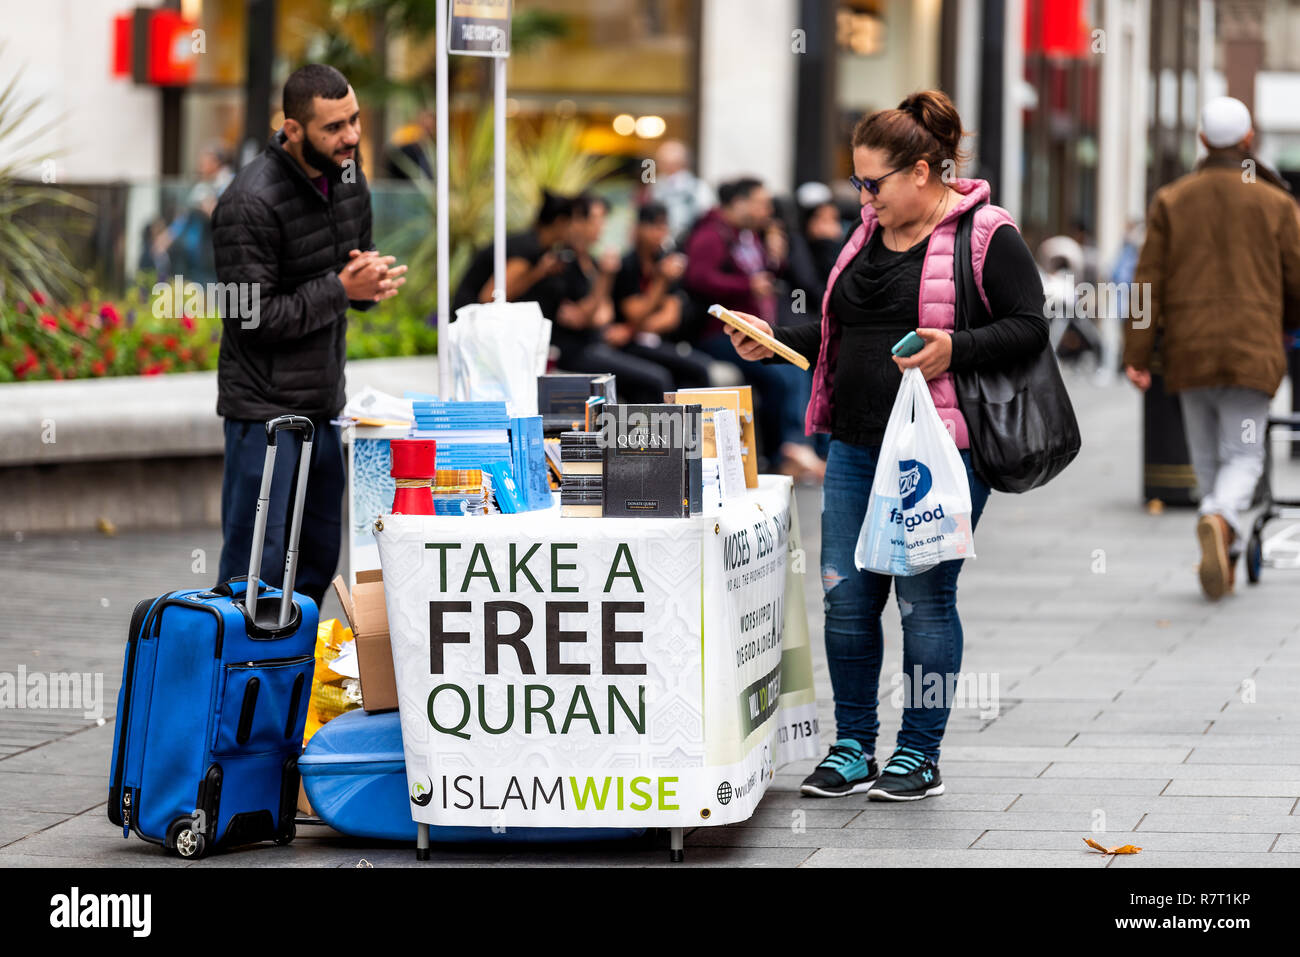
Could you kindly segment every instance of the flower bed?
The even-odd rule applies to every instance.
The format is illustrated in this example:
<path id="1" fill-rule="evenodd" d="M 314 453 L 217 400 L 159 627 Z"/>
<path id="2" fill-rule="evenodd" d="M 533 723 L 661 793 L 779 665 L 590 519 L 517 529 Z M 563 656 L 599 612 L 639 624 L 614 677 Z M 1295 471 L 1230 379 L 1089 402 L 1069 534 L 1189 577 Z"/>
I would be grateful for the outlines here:
<path id="1" fill-rule="evenodd" d="M 73 306 L 56 304 L 40 293 L 34 294 L 35 309 L 25 303 L 0 303 L 0 382 L 72 379 L 209 370 L 216 368 L 222 324 L 220 318 L 173 307 L 171 286 L 145 283 L 133 289 L 123 301 L 105 301 L 96 296 Z M 354 359 L 430 354 L 436 350 L 436 323 L 416 306 L 401 304 L 400 297 L 381 304 L 367 313 L 349 312 L 348 357 Z"/>

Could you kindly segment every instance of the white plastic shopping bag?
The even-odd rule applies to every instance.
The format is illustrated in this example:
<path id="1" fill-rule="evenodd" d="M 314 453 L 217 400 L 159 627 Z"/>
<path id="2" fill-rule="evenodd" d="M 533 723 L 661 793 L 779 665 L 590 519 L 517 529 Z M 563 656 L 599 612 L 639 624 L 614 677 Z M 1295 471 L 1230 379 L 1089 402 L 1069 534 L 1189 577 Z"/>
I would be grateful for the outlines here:
<path id="1" fill-rule="evenodd" d="M 924 573 L 943 561 L 975 557 L 971 516 L 972 510 L 967 472 L 954 442 L 935 409 L 929 389 L 919 368 L 905 371 L 882 444 L 866 516 L 857 543 L 854 560 L 858 568 L 891 575 L 909 576 Z"/>
<path id="2" fill-rule="evenodd" d="M 536 378 L 545 372 L 552 322 L 545 319 L 537 302 L 492 302 L 464 306 L 456 312 L 456 321 L 448 326 L 448 343 L 439 345 L 439 360 L 452 363 L 453 397 L 458 400 L 506 400 L 512 416 L 528 416 L 537 414 Z"/>

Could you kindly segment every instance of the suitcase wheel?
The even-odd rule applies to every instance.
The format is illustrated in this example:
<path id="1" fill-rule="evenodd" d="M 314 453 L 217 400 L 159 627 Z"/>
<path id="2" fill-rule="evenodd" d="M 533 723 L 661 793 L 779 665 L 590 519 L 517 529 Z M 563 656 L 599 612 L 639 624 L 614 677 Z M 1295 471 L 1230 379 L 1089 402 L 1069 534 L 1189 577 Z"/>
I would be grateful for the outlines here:
<path id="1" fill-rule="evenodd" d="M 296 823 L 290 822 L 287 828 L 275 837 L 274 842 L 277 846 L 284 846 L 289 844 L 296 838 Z"/>
<path id="2" fill-rule="evenodd" d="M 206 839 L 203 833 L 194 827 L 194 823 L 191 819 L 183 818 L 175 822 L 170 829 L 166 842 L 166 847 L 173 849 L 180 858 L 191 859 L 197 859 L 203 856 L 206 850 Z"/>

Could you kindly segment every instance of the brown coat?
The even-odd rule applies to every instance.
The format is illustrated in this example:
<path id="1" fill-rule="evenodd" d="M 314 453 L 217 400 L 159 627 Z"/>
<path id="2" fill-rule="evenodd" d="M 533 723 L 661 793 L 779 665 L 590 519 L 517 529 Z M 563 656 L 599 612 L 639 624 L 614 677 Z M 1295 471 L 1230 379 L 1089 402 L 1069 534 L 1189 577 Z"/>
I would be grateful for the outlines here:
<path id="1" fill-rule="evenodd" d="M 1274 394 L 1286 370 L 1282 330 L 1300 328 L 1300 224 L 1295 203 L 1289 194 L 1269 183 L 1260 170 L 1257 182 L 1243 182 L 1242 157 L 1232 152 L 1210 156 L 1200 168 L 1157 191 L 1148 214 L 1146 239 L 1136 268 L 1135 283 L 1149 283 L 1150 324 L 1144 329 L 1135 329 L 1133 320 L 1126 321 L 1124 363 L 1140 370 L 1150 368 L 1157 331 L 1164 333 L 1160 350 L 1167 391 L 1216 386 L 1244 387 Z"/>

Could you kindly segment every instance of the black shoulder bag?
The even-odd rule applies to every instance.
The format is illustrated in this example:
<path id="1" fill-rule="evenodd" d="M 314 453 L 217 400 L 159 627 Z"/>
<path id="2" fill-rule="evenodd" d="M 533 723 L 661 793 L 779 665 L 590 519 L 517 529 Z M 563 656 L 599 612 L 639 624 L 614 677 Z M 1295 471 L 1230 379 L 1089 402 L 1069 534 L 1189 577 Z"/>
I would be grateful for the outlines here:
<path id="1" fill-rule="evenodd" d="M 1019 494 L 1045 484 L 1063 470 L 1077 455 L 1082 443 L 1077 421 L 1050 344 L 1039 353 L 1006 366 L 953 373 L 959 407 L 968 426 L 973 469 L 992 489 Z M 954 279 L 956 286 L 955 331 L 972 328 L 974 316 L 987 315 L 977 289 L 972 264 L 971 235 L 975 208 L 961 216 L 956 232 Z"/>

